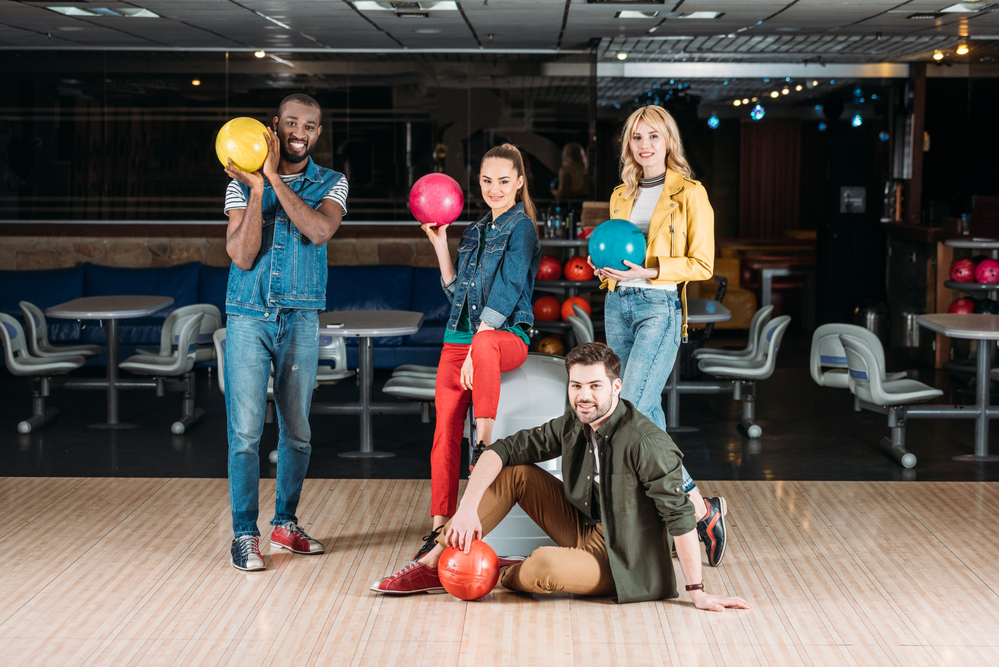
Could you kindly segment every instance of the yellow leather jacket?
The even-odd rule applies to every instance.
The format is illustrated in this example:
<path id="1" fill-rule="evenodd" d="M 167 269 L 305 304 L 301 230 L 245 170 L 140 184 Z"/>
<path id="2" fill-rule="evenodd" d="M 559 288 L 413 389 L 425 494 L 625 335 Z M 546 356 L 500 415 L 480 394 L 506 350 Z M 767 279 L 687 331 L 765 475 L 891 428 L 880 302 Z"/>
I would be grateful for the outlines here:
<path id="1" fill-rule="evenodd" d="M 687 339 L 686 282 L 707 280 L 713 275 L 714 247 L 714 215 L 704 187 L 698 182 L 667 168 L 664 188 L 655 208 L 650 222 L 644 267 L 660 269 L 658 277 L 649 281 L 654 284 L 683 284 L 681 291 L 683 314 L 682 338 Z M 610 202 L 611 218 L 630 220 L 634 200 L 625 199 L 625 185 L 621 184 L 613 192 Z M 601 286 L 614 292 L 617 282 L 608 279 Z"/>

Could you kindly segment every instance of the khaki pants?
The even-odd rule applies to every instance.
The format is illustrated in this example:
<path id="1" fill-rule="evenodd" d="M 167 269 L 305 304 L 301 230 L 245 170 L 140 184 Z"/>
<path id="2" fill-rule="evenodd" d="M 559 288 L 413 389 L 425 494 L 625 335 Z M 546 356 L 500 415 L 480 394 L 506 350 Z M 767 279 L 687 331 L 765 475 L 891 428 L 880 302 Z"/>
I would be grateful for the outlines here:
<path id="1" fill-rule="evenodd" d="M 517 502 L 525 512 L 559 546 L 538 548 L 523 562 L 505 569 L 499 583 L 510 589 L 531 593 L 546 593 L 561 591 L 580 595 L 599 596 L 612 595 L 615 590 L 604 540 L 602 525 L 587 526 L 583 515 L 565 499 L 562 481 L 536 465 L 505 466 L 483 497 L 477 512 L 485 535 L 496 527 Z M 446 547 L 445 538 L 450 525 L 449 521 L 436 541 Z"/>

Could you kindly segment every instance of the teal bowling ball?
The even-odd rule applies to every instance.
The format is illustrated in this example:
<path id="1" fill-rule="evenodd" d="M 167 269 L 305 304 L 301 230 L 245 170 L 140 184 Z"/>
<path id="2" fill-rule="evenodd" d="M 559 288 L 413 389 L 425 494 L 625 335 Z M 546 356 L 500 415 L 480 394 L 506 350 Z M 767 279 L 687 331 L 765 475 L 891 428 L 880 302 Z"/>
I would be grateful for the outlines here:
<path id="1" fill-rule="evenodd" d="M 591 260 L 598 269 L 609 268 L 619 270 L 627 270 L 631 267 L 624 264 L 625 259 L 639 266 L 643 266 L 646 250 L 646 243 L 645 236 L 639 228 L 629 221 L 620 219 L 611 219 L 597 226 L 590 236 L 588 249 Z"/>

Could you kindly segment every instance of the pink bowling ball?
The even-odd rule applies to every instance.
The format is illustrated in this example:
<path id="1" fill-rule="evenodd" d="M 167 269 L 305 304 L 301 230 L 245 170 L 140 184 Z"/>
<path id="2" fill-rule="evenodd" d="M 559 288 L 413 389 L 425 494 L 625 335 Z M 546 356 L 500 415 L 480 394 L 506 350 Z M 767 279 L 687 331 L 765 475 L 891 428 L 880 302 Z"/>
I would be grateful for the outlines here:
<path id="1" fill-rule="evenodd" d="M 979 262 L 974 273 L 976 282 L 981 283 L 988 283 L 992 284 L 999 283 L 999 260 L 989 258 Z"/>
<path id="2" fill-rule="evenodd" d="M 969 283 L 975 281 L 975 261 L 969 258 L 961 258 L 954 261 L 951 266 L 950 273 L 951 279 L 956 282 L 964 282 Z"/>
<path id="3" fill-rule="evenodd" d="M 409 197 L 409 206 L 414 217 L 422 224 L 428 224 L 439 227 L 453 223 L 461 214 L 464 204 L 463 193 L 458 183 L 451 177 L 441 173 L 430 173 L 418 179 L 412 188 Z"/>

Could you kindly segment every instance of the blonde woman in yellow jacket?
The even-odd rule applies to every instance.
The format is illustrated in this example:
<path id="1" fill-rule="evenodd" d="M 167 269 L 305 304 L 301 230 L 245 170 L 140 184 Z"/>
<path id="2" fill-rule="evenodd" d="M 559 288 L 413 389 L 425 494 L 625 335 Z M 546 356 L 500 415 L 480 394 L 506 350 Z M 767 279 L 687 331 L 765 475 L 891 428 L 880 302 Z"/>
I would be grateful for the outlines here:
<path id="1" fill-rule="evenodd" d="M 609 291 L 605 302 L 605 328 L 608 344 L 621 359 L 622 396 L 665 432 L 666 426 L 661 394 L 675 361 L 681 340 L 687 336 L 685 285 L 690 281 L 708 280 L 713 274 L 714 240 L 714 213 L 702 184 L 692 179 L 675 122 L 665 109 L 650 105 L 633 112 L 623 128 L 621 158 L 623 183 L 614 190 L 610 204 L 611 218 L 630 220 L 646 234 L 647 248 L 643 267 L 626 261 L 629 270 L 603 269 L 598 273 Z M 725 498 L 703 498 L 688 473 L 683 469 L 684 489 L 694 504 L 699 536 L 705 542 L 709 565 L 718 566 L 725 552 Z"/>

